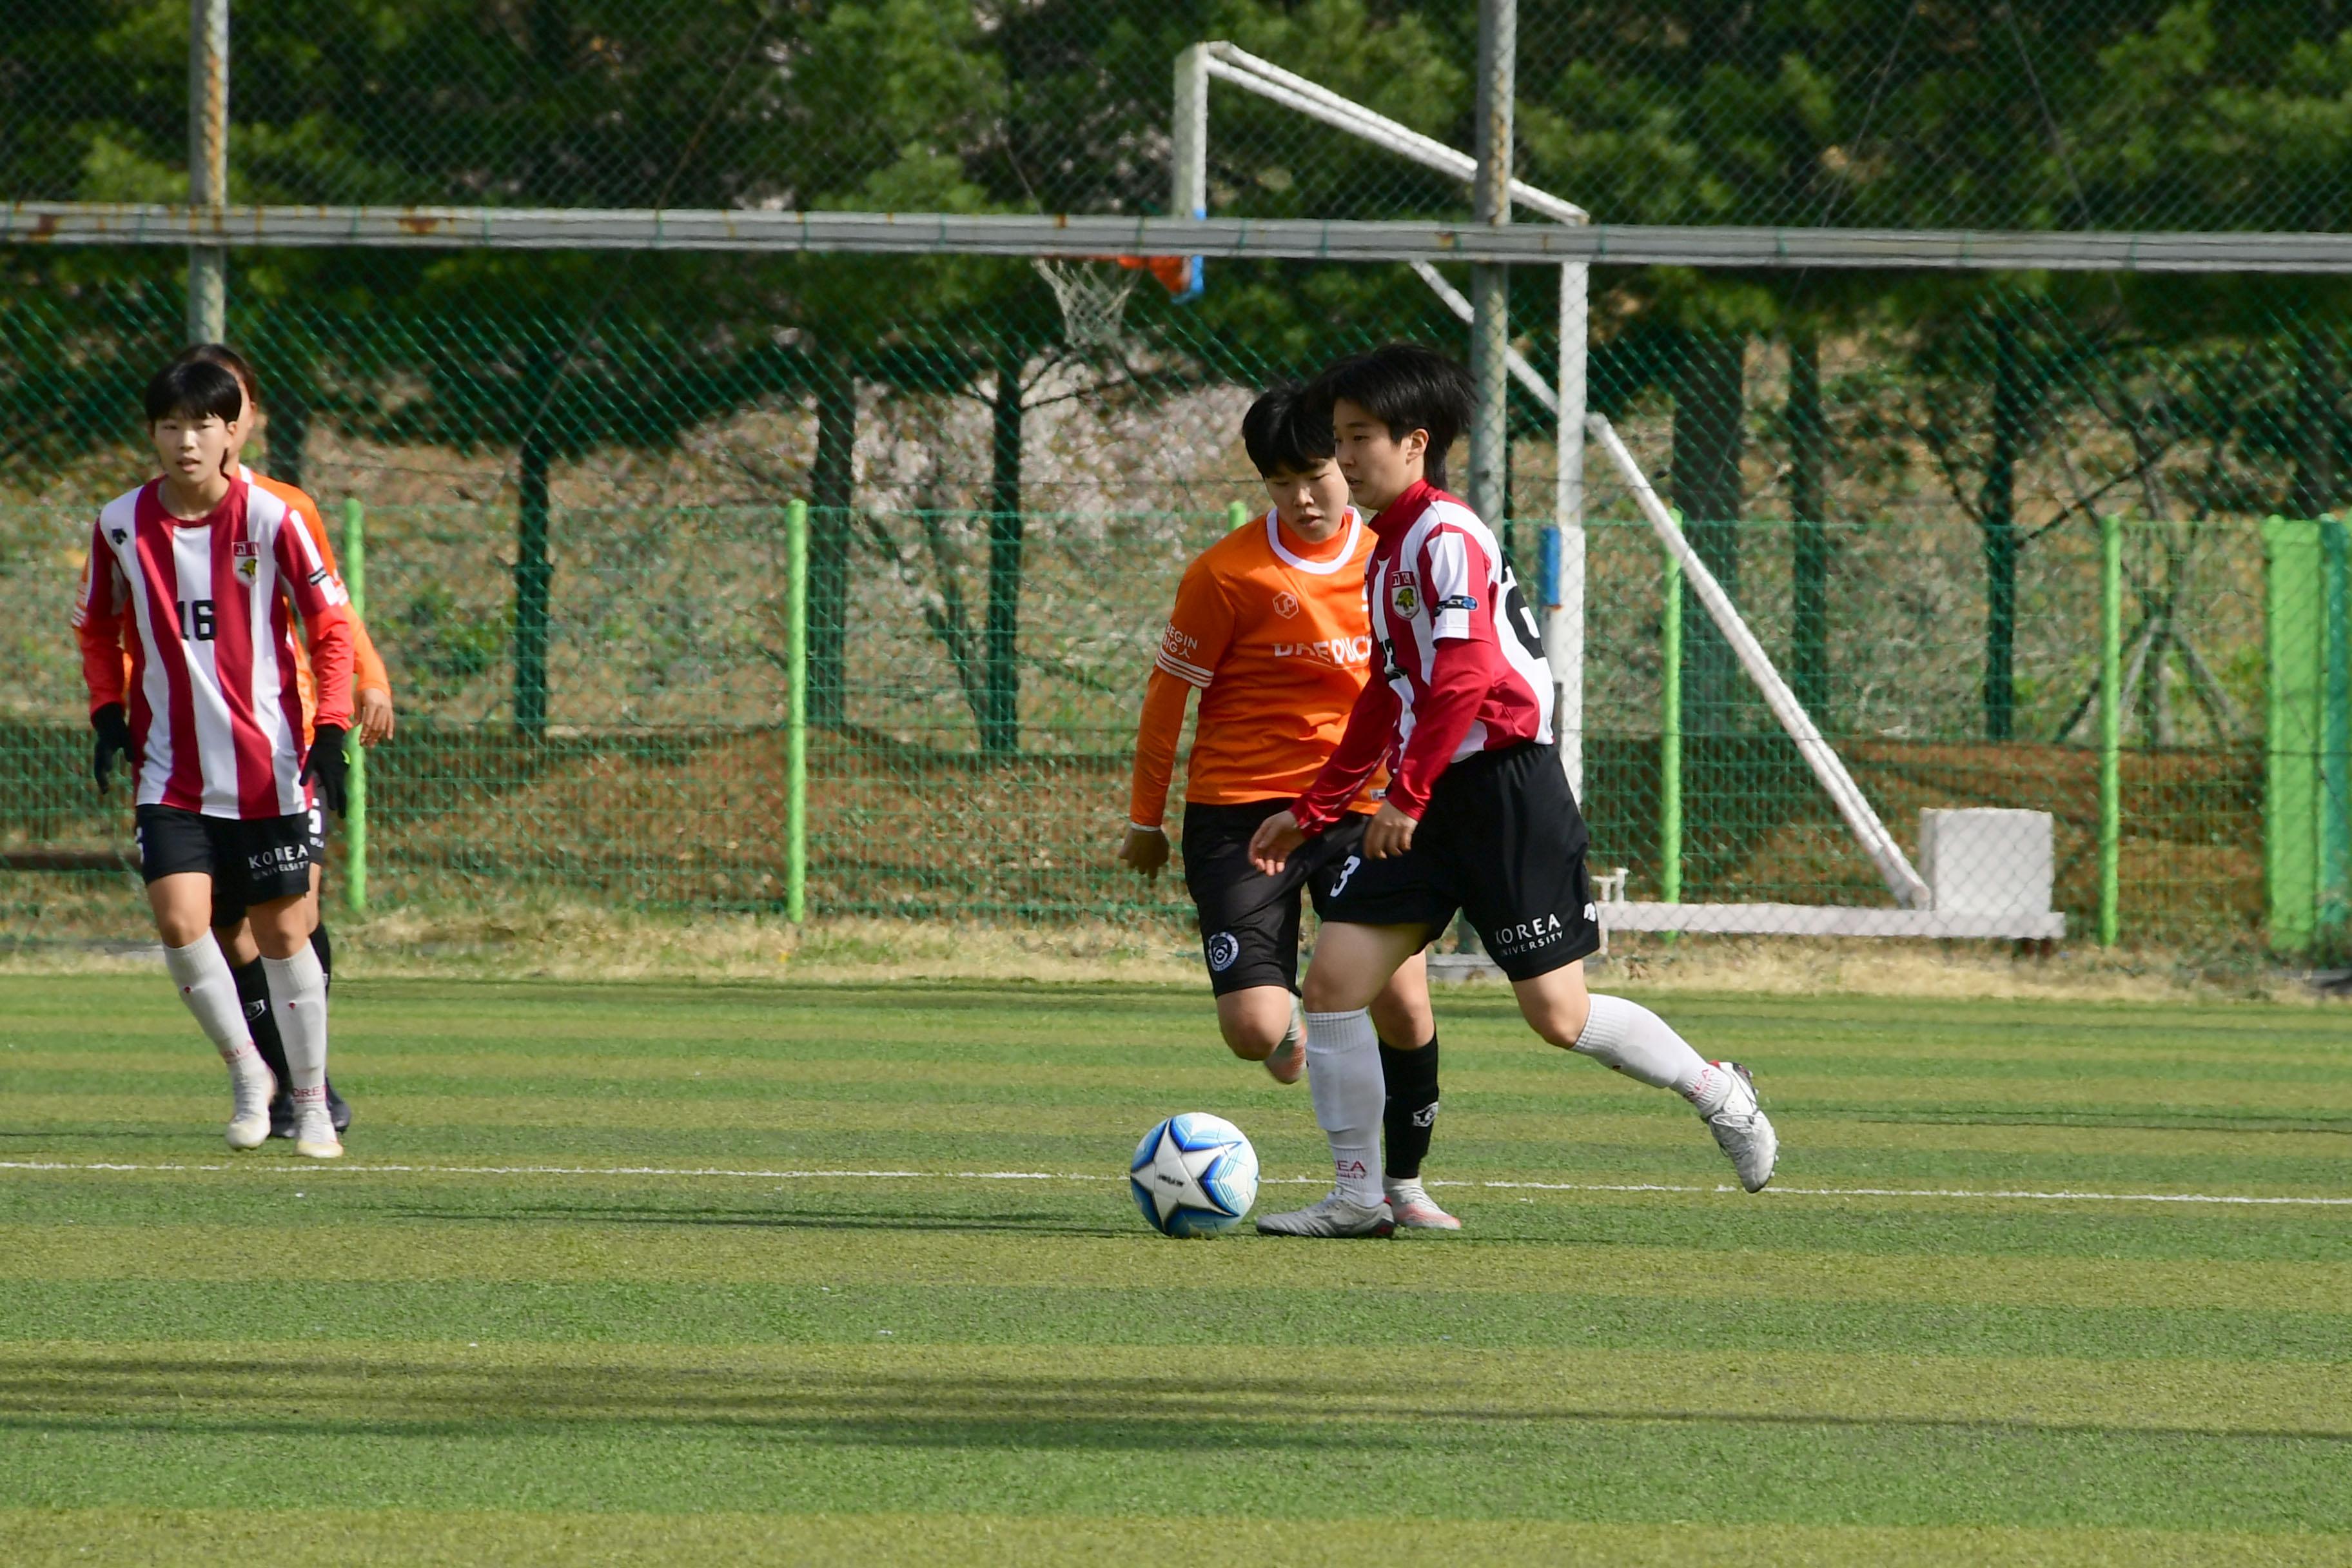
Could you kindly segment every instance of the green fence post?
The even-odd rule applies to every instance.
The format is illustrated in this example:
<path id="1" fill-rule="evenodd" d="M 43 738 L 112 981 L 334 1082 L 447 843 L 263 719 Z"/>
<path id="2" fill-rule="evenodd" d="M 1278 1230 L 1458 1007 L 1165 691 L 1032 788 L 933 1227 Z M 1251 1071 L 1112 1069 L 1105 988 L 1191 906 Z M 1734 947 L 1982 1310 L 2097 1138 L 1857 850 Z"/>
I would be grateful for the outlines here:
<path id="1" fill-rule="evenodd" d="M 2116 945 L 2119 926 L 2120 781 L 2122 676 L 2122 522 L 2111 514 L 2101 519 L 2098 826 L 2098 885 L 2097 939 L 2101 946 Z"/>
<path id="2" fill-rule="evenodd" d="M 347 807 L 344 819 L 346 861 L 343 878 L 344 902 L 353 917 L 365 916 L 368 905 L 368 865 L 367 754 L 355 730 L 347 736 Z M 366 574 L 363 504 L 357 497 L 348 497 L 344 504 L 341 566 L 353 619 L 364 622 L 366 595 Z"/>
<path id="3" fill-rule="evenodd" d="M 1250 519 L 1249 508 L 1242 501 L 1237 500 L 1230 503 L 1226 511 L 1226 521 L 1229 531 L 1236 531 L 1247 525 Z"/>
<path id="4" fill-rule="evenodd" d="M 2266 562 L 2265 647 L 2267 671 L 2264 801 L 2265 891 L 2270 943 L 2279 952 L 2307 952 L 2315 940 L 2321 846 L 2318 832 L 2323 593 L 2319 526 L 2312 521 L 2271 517 L 2263 525 Z"/>
<path id="5" fill-rule="evenodd" d="M 2320 881 L 2315 914 L 2318 937 L 2332 957 L 2342 948 L 2348 912 L 2352 914 L 2352 584 L 2347 581 L 2352 567 L 2345 521 L 2333 516 L 2322 519 L 2320 531 L 2325 629 L 2324 713 L 2321 729 L 2320 783 Z"/>
<path id="6" fill-rule="evenodd" d="M 808 632 L 808 505 L 803 500 L 791 501 L 787 510 L 787 674 L 789 689 L 786 729 L 786 803 L 788 824 L 786 852 L 786 917 L 793 923 L 804 921 L 807 853 L 806 784 Z"/>
<path id="7" fill-rule="evenodd" d="M 1660 895 L 1663 902 L 1678 903 L 1682 897 L 1683 769 L 1683 575 L 1678 561 L 1669 554 L 1665 560 L 1662 626 L 1662 679 L 1660 717 L 1660 795 L 1659 813 Z"/>

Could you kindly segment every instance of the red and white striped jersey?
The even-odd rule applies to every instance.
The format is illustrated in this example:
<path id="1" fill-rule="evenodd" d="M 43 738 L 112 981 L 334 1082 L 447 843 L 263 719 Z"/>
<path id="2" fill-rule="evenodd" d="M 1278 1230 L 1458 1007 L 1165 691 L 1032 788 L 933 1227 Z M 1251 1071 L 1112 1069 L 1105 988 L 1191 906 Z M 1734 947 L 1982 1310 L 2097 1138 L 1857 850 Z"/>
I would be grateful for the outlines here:
<path id="1" fill-rule="evenodd" d="M 1423 480 L 1394 500 L 1372 523 L 1377 540 L 1364 584 L 1381 677 L 1367 684 L 1339 747 L 1293 811 L 1310 833 L 1329 825 L 1384 759 L 1392 770 L 1386 802 L 1418 821 L 1437 780 L 1451 763 L 1477 753 L 1528 742 L 1550 744 L 1555 696 L 1537 624 L 1493 531 L 1465 504 Z"/>
<path id="2" fill-rule="evenodd" d="M 348 727 L 351 721 L 352 648 L 344 589 L 285 500 L 239 479 L 210 515 L 192 521 L 173 518 L 161 503 L 159 479 L 109 502 L 97 520 L 74 616 L 93 709 L 124 701 L 137 762 L 135 801 L 226 817 L 261 818 L 307 810 L 310 789 L 299 779 L 306 752 L 303 704 L 298 689 L 292 615 L 301 615 L 318 688 L 317 723 Z"/>

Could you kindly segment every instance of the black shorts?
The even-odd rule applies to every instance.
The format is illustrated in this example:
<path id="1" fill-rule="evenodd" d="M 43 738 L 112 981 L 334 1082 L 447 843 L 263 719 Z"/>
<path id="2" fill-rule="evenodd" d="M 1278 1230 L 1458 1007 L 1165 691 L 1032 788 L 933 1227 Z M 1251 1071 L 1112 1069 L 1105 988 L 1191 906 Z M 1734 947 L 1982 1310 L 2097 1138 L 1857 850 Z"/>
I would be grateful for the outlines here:
<path id="1" fill-rule="evenodd" d="M 148 883 L 173 873 L 204 873 L 212 879 L 213 924 L 225 926 L 243 918 L 250 905 L 308 893 L 313 842 L 323 842 L 321 815 L 318 809 L 259 819 L 222 818 L 167 806 L 142 805 L 136 809 L 136 836 L 143 878 Z"/>
<path id="2" fill-rule="evenodd" d="M 1530 742 L 1455 762 L 1439 778 L 1407 853 L 1375 861 L 1350 854 L 1335 868 L 1318 910 L 1326 921 L 1370 925 L 1421 925 L 1433 937 L 1460 911 L 1467 916 L 1493 961 L 1514 981 L 1533 978 L 1598 952 L 1601 937 L 1589 885 L 1586 826 L 1552 748 Z"/>
<path id="3" fill-rule="evenodd" d="M 1322 889 L 1331 865 L 1353 853 L 1362 835 L 1366 816 L 1355 812 L 1293 853 L 1279 876 L 1265 877 L 1247 859 L 1247 845 L 1260 823 L 1290 805 L 1288 799 L 1274 799 L 1233 805 L 1188 805 L 1184 813 L 1181 841 L 1186 885 L 1195 903 L 1213 991 L 1219 995 L 1258 985 L 1297 990 L 1302 889 L 1314 898 L 1318 914 L 1323 912 Z"/>

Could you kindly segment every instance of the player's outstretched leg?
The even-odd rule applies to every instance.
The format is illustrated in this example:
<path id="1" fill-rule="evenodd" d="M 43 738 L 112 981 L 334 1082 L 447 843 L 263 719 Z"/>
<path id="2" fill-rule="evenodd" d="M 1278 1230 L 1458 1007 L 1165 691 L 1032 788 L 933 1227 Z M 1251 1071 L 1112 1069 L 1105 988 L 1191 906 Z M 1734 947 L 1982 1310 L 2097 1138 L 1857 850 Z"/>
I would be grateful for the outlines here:
<path id="1" fill-rule="evenodd" d="M 1549 1042 L 1589 1057 L 1642 1082 L 1677 1092 L 1694 1106 L 1731 1163 L 1744 1189 L 1758 1192 L 1771 1179 L 1777 1158 L 1777 1133 L 1761 1108 L 1748 1069 L 1737 1063 L 1710 1061 L 1701 1056 L 1654 1011 L 1625 998 L 1585 993 L 1580 963 L 1515 984 L 1524 1016 Z"/>
<path id="2" fill-rule="evenodd" d="M 1423 1164 L 1429 1152 L 1440 1102 L 1438 1044 L 1428 994 L 1424 955 L 1416 954 L 1402 966 L 1370 1008 L 1380 1037 L 1379 1050 L 1385 1092 L 1383 1121 L 1384 1194 L 1399 1228 L 1449 1231 L 1461 1229 L 1461 1222 L 1432 1199 L 1421 1179 Z"/>
<path id="3" fill-rule="evenodd" d="M 233 1104 L 226 1139 L 230 1148 L 242 1151 L 258 1147 L 268 1136 L 268 1108 L 277 1082 L 256 1049 L 246 1026 L 236 982 L 218 946 L 208 931 L 185 946 L 164 946 L 165 963 L 186 1005 L 227 1066 L 231 1079 Z"/>

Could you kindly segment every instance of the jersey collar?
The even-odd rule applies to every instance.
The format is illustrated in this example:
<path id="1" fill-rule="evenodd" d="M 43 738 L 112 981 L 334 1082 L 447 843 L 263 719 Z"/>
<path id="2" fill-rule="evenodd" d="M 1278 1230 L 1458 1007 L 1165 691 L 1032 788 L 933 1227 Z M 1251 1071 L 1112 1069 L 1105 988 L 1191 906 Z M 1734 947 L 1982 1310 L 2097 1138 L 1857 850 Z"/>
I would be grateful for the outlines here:
<path id="1" fill-rule="evenodd" d="M 1387 538 L 1411 524 L 1430 503 L 1443 496 L 1444 492 L 1424 479 L 1413 482 L 1372 520 L 1371 525 L 1377 536 Z"/>
<path id="2" fill-rule="evenodd" d="M 1298 555 L 1285 546 L 1275 510 L 1270 507 L 1265 518 L 1265 528 L 1269 546 L 1278 559 L 1294 569 L 1316 575 L 1328 575 L 1339 571 L 1353 555 L 1360 541 L 1364 521 L 1359 510 L 1350 504 L 1346 510 L 1348 528 L 1342 546 L 1328 559 L 1319 562 Z"/>

